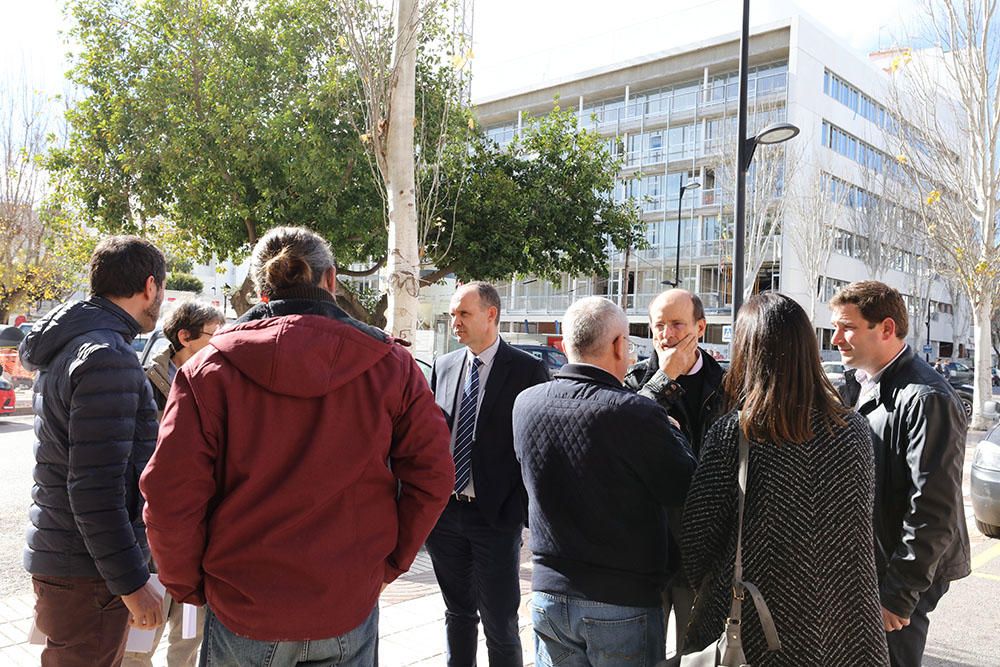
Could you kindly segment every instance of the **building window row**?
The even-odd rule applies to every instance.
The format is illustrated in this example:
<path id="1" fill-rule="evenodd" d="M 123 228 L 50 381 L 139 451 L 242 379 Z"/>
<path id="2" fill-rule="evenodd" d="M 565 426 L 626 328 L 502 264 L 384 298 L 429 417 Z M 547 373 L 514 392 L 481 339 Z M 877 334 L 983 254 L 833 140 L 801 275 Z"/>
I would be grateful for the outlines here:
<path id="1" fill-rule="evenodd" d="M 898 177 L 902 176 L 898 163 L 885 153 L 824 119 L 822 126 L 821 141 L 822 145 L 855 162 L 877 173 L 889 173 Z"/>
<path id="2" fill-rule="evenodd" d="M 855 113 L 867 119 L 881 129 L 893 131 L 894 123 L 891 115 L 884 106 L 877 102 L 854 86 L 832 72 L 828 69 L 824 69 L 824 93 L 850 109 Z"/>

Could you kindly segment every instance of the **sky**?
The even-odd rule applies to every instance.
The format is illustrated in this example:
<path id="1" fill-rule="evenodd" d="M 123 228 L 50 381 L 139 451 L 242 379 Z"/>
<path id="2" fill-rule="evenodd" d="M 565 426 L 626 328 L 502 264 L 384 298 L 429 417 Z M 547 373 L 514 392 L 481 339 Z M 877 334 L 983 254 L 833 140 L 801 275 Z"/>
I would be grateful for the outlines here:
<path id="1" fill-rule="evenodd" d="M 736 34 L 740 28 L 741 0 L 475 0 L 473 36 L 473 98 L 477 99 L 724 34 Z M 64 28 L 61 0 L 0 0 L 0 78 L 9 81 L 25 72 L 35 88 L 53 94 L 63 92 L 62 76 L 66 68 L 66 46 L 58 31 Z M 921 0 L 751 0 L 751 25 L 763 25 L 797 13 L 806 14 L 860 55 L 901 41 L 907 18 L 913 14 Z"/>

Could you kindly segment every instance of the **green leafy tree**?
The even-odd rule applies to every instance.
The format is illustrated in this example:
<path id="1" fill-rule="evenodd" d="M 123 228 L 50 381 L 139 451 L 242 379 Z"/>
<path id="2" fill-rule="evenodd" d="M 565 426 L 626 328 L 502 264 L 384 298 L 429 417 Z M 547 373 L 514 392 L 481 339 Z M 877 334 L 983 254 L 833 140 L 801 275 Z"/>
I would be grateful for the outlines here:
<path id="1" fill-rule="evenodd" d="M 165 282 L 167 289 L 174 290 L 195 292 L 197 295 L 204 291 L 204 285 L 202 280 L 192 274 L 177 272 L 172 272 L 167 274 Z"/>
<path id="2" fill-rule="evenodd" d="M 78 44 L 70 78 L 89 92 L 70 112 L 70 144 L 51 161 L 68 177 L 85 218 L 105 231 L 134 231 L 155 237 L 165 226 L 192 246 L 193 259 L 242 259 L 261 235 L 278 224 L 307 224 L 332 242 L 340 276 L 369 275 L 386 263 L 387 203 L 365 131 L 363 87 L 330 0 L 208 0 L 193 4 L 164 0 L 71 0 L 72 36 Z M 437 269 L 426 280 L 434 281 L 452 272 L 464 278 L 500 279 L 524 272 L 551 278 L 561 273 L 605 272 L 607 242 L 624 247 L 638 237 L 637 215 L 631 207 L 615 204 L 610 194 L 618 166 L 595 133 L 578 130 L 574 114 L 558 110 L 530 126 L 520 140 L 502 150 L 487 141 L 458 97 L 464 56 L 438 49 L 436 37 L 447 25 L 424 13 L 418 53 L 415 153 L 420 266 Z M 387 295 L 374 299 L 342 282 L 337 299 L 352 314 L 383 326 Z M 238 311 L 247 306 L 248 282 L 232 300 Z"/>

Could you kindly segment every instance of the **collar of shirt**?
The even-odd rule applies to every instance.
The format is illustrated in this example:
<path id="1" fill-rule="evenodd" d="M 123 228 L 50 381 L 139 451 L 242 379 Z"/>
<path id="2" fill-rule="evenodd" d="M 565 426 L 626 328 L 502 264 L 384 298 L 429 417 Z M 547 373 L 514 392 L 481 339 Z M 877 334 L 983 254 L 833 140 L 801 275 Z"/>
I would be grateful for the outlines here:
<path id="1" fill-rule="evenodd" d="M 895 362 L 907 349 L 909 345 L 904 345 L 900 351 L 884 366 L 878 371 L 874 375 L 870 376 L 863 369 L 857 369 L 855 373 L 855 378 L 861 386 L 860 396 L 863 397 L 870 393 L 879 382 L 885 370 Z"/>
<path id="2" fill-rule="evenodd" d="M 698 373 L 702 368 L 704 366 L 702 353 L 699 348 L 697 351 L 697 358 L 695 363 L 687 373 L 684 373 L 684 375 L 694 375 Z"/>
<path id="3" fill-rule="evenodd" d="M 490 366 L 498 350 L 500 342 L 500 337 L 498 336 L 492 344 L 477 355 L 473 354 L 471 350 L 467 348 L 466 363 L 466 368 L 468 368 L 474 358 L 478 357 L 481 363 L 480 372 L 482 371 L 484 367 Z"/>

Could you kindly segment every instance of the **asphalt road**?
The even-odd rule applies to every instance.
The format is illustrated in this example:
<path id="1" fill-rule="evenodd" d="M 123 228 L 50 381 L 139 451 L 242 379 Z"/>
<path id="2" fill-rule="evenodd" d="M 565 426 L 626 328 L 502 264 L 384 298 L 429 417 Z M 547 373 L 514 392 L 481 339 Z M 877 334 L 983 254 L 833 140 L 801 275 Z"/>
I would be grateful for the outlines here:
<path id="1" fill-rule="evenodd" d="M 25 528 L 28 524 L 28 512 L 32 482 L 32 469 L 34 462 L 32 416 L 0 417 L 0 598 L 32 592 L 31 583 L 21 564 L 21 556 L 24 543 Z"/>
<path id="2" fill-rule="evenodd" d="M 984 538 L 975 527 L 968 498 L 968 486 L 966 482 L 966 502 L 973 557 L 973 575 L 954 584 L 933 613 L 924 667 L 995 667 L 1000 664 L 1000 642 L 996 639 L 1000 626 L 1000 541 Z M 32 417 L 0 418 L 0 599 L 31 592 L 30 580 L 21 567 L 21 554 L 30 499 L 33 437 L 31 427 Z M 966 459 L 966 481 L 976 443 L 982 433 L 974 433 L 970 435 Z"/>

